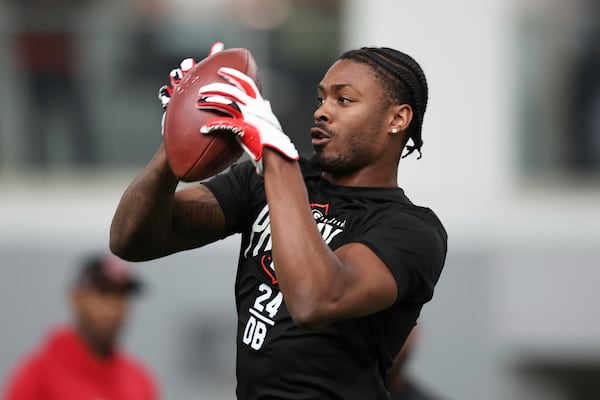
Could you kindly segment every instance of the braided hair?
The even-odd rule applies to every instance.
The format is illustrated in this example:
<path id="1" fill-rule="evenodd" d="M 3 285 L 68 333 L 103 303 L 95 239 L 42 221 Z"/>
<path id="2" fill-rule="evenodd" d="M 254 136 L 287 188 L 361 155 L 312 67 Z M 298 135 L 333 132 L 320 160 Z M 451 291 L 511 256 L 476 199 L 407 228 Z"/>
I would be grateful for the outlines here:
<path id="1" fill-rule="evenodd" d="M 408 103 L 412 108 L 414 116 L 408 128 L 408 136 L 412 141 L 412 145 L 406 145 L 407 152 L 402 158 L 411 154 L 416 150 L 419 154 L 418 159 L 422 157 L 421 150 L 423 143 L 421 132 L 424 115 L 428 99 L 428 88 L 424 72 L 416 61 L 408 55 L 402 52 L 389 48 L 363 47 L 359 49 L 347 51 L 340 56 L 339 60 L 349 60 L 368 65 L 374 70 L 376 77 L 391 100 L 400 104 Z"/>

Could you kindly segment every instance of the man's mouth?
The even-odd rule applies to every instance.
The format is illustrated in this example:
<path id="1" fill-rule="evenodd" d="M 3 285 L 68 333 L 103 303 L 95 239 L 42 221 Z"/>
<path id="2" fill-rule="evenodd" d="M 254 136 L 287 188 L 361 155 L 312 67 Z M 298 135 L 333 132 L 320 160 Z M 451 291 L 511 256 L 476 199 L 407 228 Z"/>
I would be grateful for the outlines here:
<path id="1" fill-rule="evenodd" d="M 311 129 L 312 145 L 315 146 L 323 146 L 328 143 L 331 139 L 331 135 L 323 129 L 318 127 L 314 127 Z"/>

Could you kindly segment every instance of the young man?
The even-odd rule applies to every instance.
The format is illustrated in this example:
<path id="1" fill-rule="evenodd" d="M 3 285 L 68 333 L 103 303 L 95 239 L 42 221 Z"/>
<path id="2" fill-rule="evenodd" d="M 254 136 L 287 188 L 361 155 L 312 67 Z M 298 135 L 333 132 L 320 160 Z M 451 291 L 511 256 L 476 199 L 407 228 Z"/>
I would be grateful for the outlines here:
<path id="1" fill-rule="evenodd" d="M 160 148 L 151 162 L 127 189 L 115 213 L 111 229 L 111 250 L 129 260 L 146 260 L 207 244 L 235 233 L 243 233 L 235 290 L 238 316 L 237 353 L 237 397 L 243 399 L 388 399 L 384 376 L 414 324 L 424 303 L 430 300 L 445 261 L 447 237 L 444 228 L 431 210 L 413 205 L 397 185 L 397 166 L 408 139 L 413 140 L 408 152 L 421 149 L 421 126 L 427 101 L 427 85 L 422 70 L 412 58 L 396 50 L 384 48 L 365 48 L 344 53 L 329 69 L 317 89 L 318 103 L 311 132 L 314 152 L 313 161 L 298 160 L 298 153 L 252 81 L 240 72 L 225 68 L 219 72 L 230 84 L 211 84 L 199 90 L 198 108 L 215 109 L 230 116 L 216 119 L 199 129 L 205 134 L 224 127 L 234 132 L 252 161 L 242 163 L 198 186 L 176 191 L 177 180 L 169 168 L 164 148 Z M 168 90 L 160 92 L 165 105 L 168 101 Z M 179 79 L 182 70 L 171 74 Z"/>
<path id="2" fill-rule="evenodd" d="M 144 367 L 117 348 L 117 341 L 126 319 L 130 296 L 139 289 L 140 284 L 123 261 L 111 255 L 94 255 L 85 262 L 69 293 L 74 316 L 74 326 L 55 329 L 48 337 L 45 344 L 20 365 L 8 382 L 3 400 L 56 400 L 101 399 L 124 400 L 158 400 L 157 390 L 153 379 Z"/>

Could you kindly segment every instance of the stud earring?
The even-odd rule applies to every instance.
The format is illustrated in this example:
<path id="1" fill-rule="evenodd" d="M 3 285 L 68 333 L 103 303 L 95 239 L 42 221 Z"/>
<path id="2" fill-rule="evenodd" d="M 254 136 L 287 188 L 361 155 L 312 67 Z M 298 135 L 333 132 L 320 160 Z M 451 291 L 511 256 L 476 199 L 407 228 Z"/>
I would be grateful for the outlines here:
<path id="1" fill-rule="evenodd" d="M 391 134 L 395 134 L 398 133 L 398 129 L 396 128 L 392 128 L 391 130 Z"/>

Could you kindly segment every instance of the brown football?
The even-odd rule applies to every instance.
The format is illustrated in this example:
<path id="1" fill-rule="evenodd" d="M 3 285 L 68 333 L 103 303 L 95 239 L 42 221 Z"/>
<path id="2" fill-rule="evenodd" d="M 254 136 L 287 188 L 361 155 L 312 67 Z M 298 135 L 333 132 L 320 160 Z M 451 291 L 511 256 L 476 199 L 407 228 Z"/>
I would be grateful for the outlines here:
<path id="1" fill-rule="evenodd" d="M 200 132 L 200 127 L 209 120 L 220 115 L 216 112 L 200 110 L 196 107 L 199 88 L 212 82 L 227 82 L 216 73 L 220 67 L 229 67 L 234 68 L 244 73 L 258 83 L 258 71 L 256 63 L 252 55 L 247 49 L 239 48 L 233 48 L 211 55 L 194 66 L 183 78 L 172 93 L 165 116 L 163 132 L 164 136 L 164 143 L 168 161 L 173 172 L 181 181 L 192 182 L 202 180 L 219 173 L 239 159 L 243 151 L 232 133 L 227 131 L 216 131 L 206 135 Z"/>

